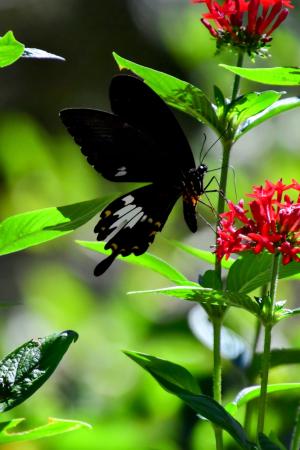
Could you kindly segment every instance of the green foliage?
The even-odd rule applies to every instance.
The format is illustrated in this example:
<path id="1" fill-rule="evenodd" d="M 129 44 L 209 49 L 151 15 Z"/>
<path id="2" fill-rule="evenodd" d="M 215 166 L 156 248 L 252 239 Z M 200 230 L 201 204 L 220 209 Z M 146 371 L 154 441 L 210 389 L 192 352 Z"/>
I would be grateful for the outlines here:
<path id="1" fill-rule="evenodd" d="M 97 214 L 109 201 L 111 197 L 107 197 L 99 199 L 91 200 L 60 207 L 47 208 L 15 215 L 4 220 L 0 225 L 0 254 L 3 255 L 18 251 L 52 240 L 70 233 L 87 222 Z"/>
<path id="2" fill-rule="evenodd" d="M 0 67 L 2 68 L 11 65 L 21 57 L 25 48 L 23 44 L 16 40 L 12 31 L 8 31 L 4 36 L 0 38 Z"/>
<path id="3" fill-rule="evenodd" d="M 40 388 L 55 370 L 63 356 L 68 349 L 72 342 L 76 341 L 78 337 L 77 333 L 69 330 L 42 338 L 33 339 L 27 342 L 12 352 L 0 361 L 0 411 L 2 412 L 10 410 L 21 403 L 34 394 L 36 390 Z"/>
<path id="4" fill-rule="evenodd" d="M 22 419 L 13 419 L 9 421 L 5 422 L 0 422 L 0 444 L 9 444 L 15 442 L 34 440 L 47 437 L 51 437 L 60 434 L 64 433 L 78 430 L 83 429 L 89 429 L 92 427 L 86 423 L 81 421 L 60 419 L 56 418 L 49 418 L 47 424 L 36 427 L 29 430 L 21 431 L 13 431 L 25 419 L 21 418 Z"/>
<path id="5" fill-rule="evenodd" d="M 284 446 L 282 445 L 279 446 L 269 439 L 265 434 L 261 433 L 260 432 L 258 437 L 259 449 L 262 450 L 286 450 Z"/>
<path id="6" fill-rule="evenodd" d="M 300 83 L 300 69 L 292 67 L 284 67 L 262 68 L 256 69 L 237 67 L 224 64 L 219 65 L 235 74 L 252 81 L 260 83 L 267 84 L 283 86 L 298 86 Z"/>
<path id="7" fill-rule="evenodd" d="M 183 368 L 175 364 L 175 373 L 171 373 L 174 369 L 174 364 L 164 360 L 163 361 L 149 355 L 130 351 L 125 353 L 149 373 L 165 390 L 175 395 L 181 399 L 199 414 L 219 427 L 227 431 L 239 445 L 241 448 L 249 450 L 256 448 L 248 440 L 244 431 L 240 424 L 220 405 L 211 398 L 207 396 L 195 393 L 187 388 L 191 383 L 193 388 L 195 383 L 191 381 L 192 375 Z"/>
<path id="8" fill-rule="evenodd" d="M 285 348 L 283 349 L 272 349 L 270 356 L 270 367 L 276 367 L 281 365 L 300 364 L 300 349 Z M 247 369 L 246 371 L 249 378 L 252 379 L 259 375 L 261 367 L 262 357 L 262 353 L 256 353 L 253 357 L 251 365 Z"/>

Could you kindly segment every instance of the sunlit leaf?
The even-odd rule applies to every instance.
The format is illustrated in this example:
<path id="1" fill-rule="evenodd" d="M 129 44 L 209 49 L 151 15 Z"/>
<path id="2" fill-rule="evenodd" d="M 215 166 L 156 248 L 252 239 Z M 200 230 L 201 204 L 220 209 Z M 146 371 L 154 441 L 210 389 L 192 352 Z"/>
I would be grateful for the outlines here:
<path id="1" fill-rule="evenodd" d="M 167 391 L 177 396 L 193 409 L 199 414 L 219 427 L 227 431 L 240 446 L 242 449 L 253 450 L 253 444 L 249 442 L 245 433 L 239 422 L 238 422 L 219 404 L 211 398 L 207 396 L 193 393 L 184 387 L 185 385 L 181 380 L 179 383 L 177 377 L 175 377 L 175 383 L 172 379 L 172 375 L 168 371 L 166 375 L 161 371 L 157 370 L 156 365 L 157 358 L 131 351 L 126 354 L 143 368 Z M 179 373 L 185 373 L 186 369 L 181 368 L 182 372 Z"/>
<path id="2" fill-rule="evenodd" d="M 158 294 L 165 295 L 194 302 L 220 305 L 225 306 L 232 306 L 242 308 L 254 314 L 259 315 L 260 313 L 260 309 L 258 303 L 246 294 L 241 294 L 237 292 L 225 291 L 221 291 L 195 286 L 174 286 L 176 287 L 137 291 L 132 291 L 127 294 L 137 294 L 141 295 L 146 294 Z"/>
<path id="3" fill-rule="evenodd" d="M 162 259 L 147 252 L 140 256 L 130 255 L 125 257 L 119 256 L 116 258 L 127 263 L 141 266 L 152 270 L 158 273 L 171 281 L 175 283 L 186 283 L 191 284 L 191 282 L 181 273 L 171 265 Z M 76 243 L 90 250 L 103 254 L 107 255 L 112 252 L 109 250 L 104 250 L 105 242 L 97 242 L 83 241 L 77 240 Z"/>
<path id="4" fill-rule="evenodd" d="M 82 202 L 60 207 L 47 208 L 19 214 L 10 217 L 4 220 L 0 225 L 0 255 L 4 255 L 25 249 L 51 240 L 66 235 L 84 224 L 94 217 L 109 201 L 112 197 L 103 197 L 103 198 Z"/>
<path id="5" fill-rule="evenodd" d="M 114 53 L 112 53 L 120 69 L 127 69 L 133 72 L 144 80 L 146 84 L 158 94 L 168 105 L 188 114 L 200 121 L 203 122 L 212 127 L 217 131 L 219 127 L 218 120 L 213 106 L 203 91 L 189 83 L 162 72 L 137 64 Z"/>
<path id="6" fill-rule="evenodd" d="M 229 413 L 233 415 L 237 412 L 238 408 L 242 407 L 250 401 L 260 396 L 260 392 L 261 388 L 260 386 L 251 386 L 246 388 L 239 392 L 234 401 L 227 404 L 225 408 Z M 268 394 L 279 392 L 283 392 L 293 390 L 300 389 L 300 383 L 279 383 L 277 384 L 268 384 L 267 391 Z"/>
<path id="7" fill-rule="evenodd" d="M 35 59 L 57 60 L 61 61 L 65 61 L 65 58 L 62 57 L 55 54 L 53 54 L 43 50 L 34 48 L 28 48 L 26 47 L 23 52 L 21 56 L 22 58 Z"/>
<path id="8" fill-rule="evenodd" d="M 12 64 L 20 58 L 24 50 L 24 45 L 15 39 L 14 35 L 12 31 L 8 31 L 4 36 L 0 38 L 0 67 L 2 68 Z"/>
<path id="9" fill-rule="evenodd" d="M 227 65 L 225 64 L 220 64 L 220 66 L 234 73 L 235 74 L 252 81 L 265 84 L 284 86 L 296 86 L 300 84 L 300 68 L 288 67 L 259 68 L 245 68 Z"/>
<path id="10" fill-rule="evenodd" d="M 15 350 L 0 361 L 0 413 L 11 409 L 23 402 L 45 383 L 50 376 L 54 371 L 65 353 L 71 344 L 77 340 L 78 334 L 73 331 L 69 330 L 60 333 L 56 333 L 49 336 L 30 340 Z"/>
<path id="11" fill-rule="evenodd" d="M 22 419 L 13 419 L 9 421 L 5 422 L 0 422 L 0 444 L 7 444 L 15 442 L 24 441 L 34 440 L 42 438 L 49 437 L 68 432 L 84 429 L 91 429 L 91 426 L 87 423 L 80 421 L 74 420 L 70 420 L 54 418 L 49 418 L 47 424 L 36 427 L 28 430 L 22 431 L 13 431 L 25 419 L 21 418 Z"/>
<path id="12" fill-rule="evenodd" d="M 242 123 L 238 129 L 235 135 L 235 141 L 242 136 L 247 132 L 265 121 L 282 113 L 298 107 L 300 106 L 300 97 L 291 97 L 289 98 L 285 98 L 277 101 L 260 113 L 249 118 Z"/>
<path id="13" fill-rule="evenodd" d="M 197 258 L 209 263 L 209 264 L 214 265 L 215 263 L 216 258 L 214 253 L 196 248 L 182 243 L 180 241 L 170 240 L 171 241 L 167 241 L 176 247 L 188 253 Z M 222 267 L 225 269 L 229 269 L 235 261 L 235 259 L 231 258 L 227 259 L 226 261 L 224 257 L 221 262 Z"/>
<path id="14" fill-rule="evenodd" d="M 259 287 L 260 287 L 266 284 L 270 281 L 272 262 L 273 255 L 266 252 L 259 254 L 255 254 L 251 252 L 246 252 L 238 259 L 237 259 L 228 272 L 227 283 L 227 289 L 233 291 L 244 293 L 248 293 Z M 281 264 L 279 272 L 279 278 L 286 278 L 299 273 L 300 271 L 300 264 L 294 261 L 286 265 Z"/>

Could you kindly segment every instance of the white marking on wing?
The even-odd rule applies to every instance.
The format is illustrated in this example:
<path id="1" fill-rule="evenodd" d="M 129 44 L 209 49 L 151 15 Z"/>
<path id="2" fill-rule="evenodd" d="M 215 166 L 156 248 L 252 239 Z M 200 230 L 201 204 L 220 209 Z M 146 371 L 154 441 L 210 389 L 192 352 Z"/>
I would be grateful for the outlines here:
<path id="1" fill-rule="evenodd" d="M 141 218 L 144 214 L 142 211 L 139 213 L 132 219 L 126 224 L 125 228 L 130 227 L 128 228 L 133 228 L 136 224 Z"/>
<path id="2" fill-rule="evenodd" d="M 125 205 L 127 205 L 133 202 L 134 201 L 134 197 L 133 196 L 129 194 L 130 195 L 126 195 L 128 196 L 122 198 L 122 202 L 123 201 Z"/>
<path id="3" fill-rule="evenodd" d="M 125 206 L 119 210 L 114 213 L 113 215 L 116 216 L 120 217 L 126 214 L 135 208 L 136 208 L 136 205 L 128 204 L 130 205 Z"/>
<path id="4" fill-rule="evenodd" d="M 142 208 L 143 207 L 137 207 L 135 208 L 124 215 L 114 222 L 109 228 L 109 229 L 113 229 L 120 226 L 121 225 L 126 224 L 126 226 L 128 226 L 127 224 L 133 220 L 134 220 L 137 215 L 141 214 Z"/>

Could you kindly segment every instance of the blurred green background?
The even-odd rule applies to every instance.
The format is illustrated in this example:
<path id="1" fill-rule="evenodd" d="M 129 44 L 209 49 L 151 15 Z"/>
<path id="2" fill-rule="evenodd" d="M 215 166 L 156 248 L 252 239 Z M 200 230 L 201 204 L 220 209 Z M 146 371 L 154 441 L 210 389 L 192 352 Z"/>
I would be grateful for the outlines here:
<path id="1" fill-rule="evenodd" d="M 2 356 L 30 338 L 68 329 L 75 329 L 81 337 L 70 349 L 55 374 L 31 399 L 3 416 L 3 421 L 13 417 L 26 417 L 28 426 L 43 424 L 49 416 L 85 420 L 93 425 L 94 431 L 76 432 L 41 441 L 4 446 L 9 450 L 173 450 L 214 449 L 213 434 L 209 425 L 196 419 L 194 413 L 156 385 L 152 379 L 122 354 L 122 348 L 141 351 L 182 364 L 198 376 L 203 392 L 210 394 L 211 351 L 191 333 L 187 319 L 191 304 L 163 298 L 127 296 L 126 291 L 159 287 L 169 285 L 160 276 L 118 261 L 102 278 L 93 278 L 92 271 L 99 257 L 75 244 L 74 239 L 96 239 L 92 232 L 96 219 L 68 237 L 19 253 L 0 258 L 1 301 L 9 306 L 1 309 L 1 350 Z M 193 82 L 212 96 L 212 80 L 229 97 L 232 79 L 229 73 L 218 67 L 219 62 L 235 63 L 234 54 L 214 55 L 215 44 L 198 20 L 202 9 L 186 0 L 111 0 L 107 2 L 92 0 L 0 0 L 0 35 L 11 29 L 17 38 L 28 47 L 37 47 L 65 57 L 67 62 L 22 60 L 0 72 L 1 84 L 0 149 L 1 219 L 19 212 L 82 201 L 108 194 L 128 191 L 132 186 L 107 182 L 88 165 L 60 122 L 58 112 L 61 108 L 80 106 L 109 109 L 108 90 L 110 79 L 118 70 L 111 54 L 113 50 L 125 57 Z M 238 199 L 256 183 L 261 184 L 267 178 L 273 180 L 299 178 L 300 110 L 296 109 L 259 127 L 242 138 L 233 150 L 229 194 L 234 200 L 234 172 Z M 166 239 L 176 239 L 209 250 L 215 236 L 200 217 L 199 232 L 191 237 L 183 221 L 180 204 L 176 206 L 162 234 L 151 248 L 152 252 L 165 258 L 193 280 L 208 267 L 171 246 Z M 256 61 L 259 66 L 300 66 L 299 24 L 300 8 L 298 4 L 282 28 L 275 32 L 271 59 Z M 298 394 L 272 397 L 268 426 L 279 431 L 281 438 L 287 441 L 298 400 Z M 283 322 L 274 330 L 274 347 L 300 347 L 300 334 L 297 318 L 287 324 Z M 253 319 L 246 313 L 230 310 L 225 324 L 239 333 L 250 347 L 255 333 Z M 239 364 L 224 360 L 224 396 L 228 401 L 245 385 Z M 203 127 L 192 118 L 176 114 L 189 138 L 197 160 L 203 140 Z M 271 370 L 271 382 L 299 381 L 300 367 L 296 365 Z M 289 306 L 299 305 L 297 282 L 280 282 L 279 298 L 287 298 Z M 217 143 L 206 160 L 211 169 L 220 167 L 220 147 Z M 242 91 L 268 88 L 243 81 Z M 207 147 L 217 138 L 207 129 Z M 208 208 L 198 210 L 207 219 L 212 220 Z M 289 89 L 288 95 L 299 95 L 299 89 Z M 228 448 L 235 448 L 227 436 Z"/>

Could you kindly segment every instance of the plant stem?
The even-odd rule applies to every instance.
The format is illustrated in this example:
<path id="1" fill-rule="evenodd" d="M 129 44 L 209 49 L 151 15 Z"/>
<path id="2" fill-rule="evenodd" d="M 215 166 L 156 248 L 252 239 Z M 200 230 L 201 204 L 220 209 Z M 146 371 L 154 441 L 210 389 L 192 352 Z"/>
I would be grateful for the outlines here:
<path id="1" fill-rule="evenodd" d="M 270 360 L 271 340 L 271 335 L 273 324 L 273 316 L 274 302 L 276 297 L 276 293 L 278 280 L 278 274 L 280 262 L 281 258 L 280 258 L 279 254 L 274 254 L 273 259 L 272 271 L 270 285 L 270 295 L 267 299 L 268 303 L 266 306 L 266 316 L 264 325 L 265 329 L 264 334 L 264 348 L 262 357 L 261 380 L 261 386 L 258 417 L 257 433 L 262 433 L 264 430 L 264 424 L 266 409 L 268 380 Z"/>
<path id="2" fill-rule="evenodd" d="M 220 404 L 222 403 L 222 386 L 221 382 L 222 378 L 221 351 L 220 353 L 221 335 L 222 317 L 215 316 L 213 319 L 214 343 L 213 352 L 214 361 L 213 376 L 213 395 L 214 399 Z M 216 426 L 214 429 L 215 434 L 216 446 L 216 450 L 223 450 L 223 445 L 222 430 Z"/>
<path id="3" fill-rule="evenodd" d="M 300 404 L 297 409 L 296 415 L 294 428 L 290 445 L 290 450 L 298 450 L 300 447 Z"/>
<path id="4" fill-rule="evenodd" d="M 233 87 L 231 101 L 234 101 L 236 98 L 238 94 L 240 81 L 240 77 L 239 75 L 235 75 Z M 238 67 L 242 67 L 243 63 L 244 55 L 243 51 L 238 54 L 238 58 L 236 66 Z"/>

